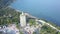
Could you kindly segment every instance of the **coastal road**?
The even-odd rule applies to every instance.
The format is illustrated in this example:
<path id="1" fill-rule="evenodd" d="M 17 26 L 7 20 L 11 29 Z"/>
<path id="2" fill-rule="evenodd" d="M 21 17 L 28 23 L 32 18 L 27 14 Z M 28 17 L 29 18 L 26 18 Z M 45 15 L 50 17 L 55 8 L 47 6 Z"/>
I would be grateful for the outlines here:
<path id="1" fill-rule="evenodd" d="M 60 30 L 52 25 L 48 23 L 46 23 L 46 22 L 42 20 L 37 20 L 40 22 L 47 25 L 48 26 L 49 26 L 53 29 L 54 29 L 59 32 L 60 32 Z"/>

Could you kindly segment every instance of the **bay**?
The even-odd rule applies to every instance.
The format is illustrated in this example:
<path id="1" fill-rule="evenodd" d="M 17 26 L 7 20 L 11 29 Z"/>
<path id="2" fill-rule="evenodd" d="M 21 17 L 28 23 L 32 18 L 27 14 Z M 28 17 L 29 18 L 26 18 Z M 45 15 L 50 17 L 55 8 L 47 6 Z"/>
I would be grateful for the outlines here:
<path id="1" fill-rule="evenodd" d="M 15 0 L 17 1 L 12 4 L 11 3 L 11 8 L 12 6 L 15 10 L 16 9 L 29 13 L 34 16 L 39 17 L 37 18 L 42 18 L 52 22 L 55 23 L 55 24 L 60 26 L 60 0 Z"/>

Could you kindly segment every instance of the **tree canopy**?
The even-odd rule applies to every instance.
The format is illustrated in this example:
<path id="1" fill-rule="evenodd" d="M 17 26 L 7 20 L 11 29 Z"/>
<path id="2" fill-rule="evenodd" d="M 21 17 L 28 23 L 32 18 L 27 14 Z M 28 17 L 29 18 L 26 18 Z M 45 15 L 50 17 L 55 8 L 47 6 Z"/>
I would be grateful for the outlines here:
<path id="1" fill-rule="evenodd" d="M 2 25 L 14 23 L 19 23 L 19 20 L 20 12 L 17 12 L 15 9 L 8 7 L 5 9 L 0 11 L 0 25 Z"/>

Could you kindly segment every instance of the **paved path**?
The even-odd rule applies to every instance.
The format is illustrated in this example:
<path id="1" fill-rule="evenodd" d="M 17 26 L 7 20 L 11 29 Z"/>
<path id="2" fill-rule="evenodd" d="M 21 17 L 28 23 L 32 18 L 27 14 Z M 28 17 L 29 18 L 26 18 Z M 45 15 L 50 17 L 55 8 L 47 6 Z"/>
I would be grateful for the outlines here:
<path id="1" fill-rule="evenodd" d="M 42 22 L 42 23 L 47 25 L 56 30 L 60 32 L 60 30 L 52 25 L 48 23 L 46 23 L 46 22 L 42 20 L 37 20 L 41 22 Z"/>

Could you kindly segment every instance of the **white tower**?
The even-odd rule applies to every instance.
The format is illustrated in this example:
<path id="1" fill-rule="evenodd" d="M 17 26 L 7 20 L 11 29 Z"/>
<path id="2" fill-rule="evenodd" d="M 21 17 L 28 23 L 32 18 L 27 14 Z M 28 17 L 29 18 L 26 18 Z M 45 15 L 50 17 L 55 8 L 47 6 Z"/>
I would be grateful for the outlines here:
<path id="1" fill-rule="evenodd" d="M 26 25 L 26 16 L 22 11 L 22 14 L 20 16 L 20 23 L 21 27 L 27 26 Z"/>

